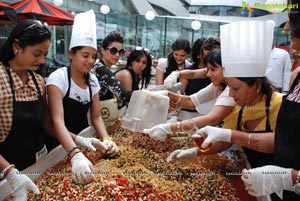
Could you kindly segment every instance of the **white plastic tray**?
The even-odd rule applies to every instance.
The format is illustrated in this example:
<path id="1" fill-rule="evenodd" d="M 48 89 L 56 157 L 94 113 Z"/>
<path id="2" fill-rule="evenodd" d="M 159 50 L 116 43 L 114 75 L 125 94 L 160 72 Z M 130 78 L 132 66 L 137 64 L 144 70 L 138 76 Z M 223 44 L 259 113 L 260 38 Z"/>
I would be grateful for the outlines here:
<path id="1" fill-rule="evenodd" d="M 51 167 L 52 167 L 61 161 L 66 157 L 67 153 L 64 148 L 60 145 L 54 149 L 43 158 L 42 158 L 36 162 L 36 163 L 29 167 L 21 171 L 25 173 L 26 173 L 31 180 L 34 180 L 40 177 L 45 171 Z M 5 199 L 10 193 L 11 189 L 9 185 L 6 180 L 4 180 L 0 182 L 0 199 L 1 201 Z M 78 134 L 87 137 L 89 137 L 94 136 L 95 132 L 96 132 L 94 128 L 95 127 L 90 126 L 85 129 Z"/>

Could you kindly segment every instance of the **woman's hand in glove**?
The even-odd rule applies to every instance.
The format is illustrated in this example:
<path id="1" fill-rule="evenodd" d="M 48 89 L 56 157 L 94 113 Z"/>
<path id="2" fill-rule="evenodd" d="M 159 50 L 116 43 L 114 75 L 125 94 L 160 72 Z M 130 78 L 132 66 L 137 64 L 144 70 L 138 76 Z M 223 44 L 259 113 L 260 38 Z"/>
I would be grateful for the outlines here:
<path id="1" fill-rule="evenodd" d="M 170 124 L 160 124 L 155 126 L 150 129 L 144 129 L 143 132 L 144 133 L 148 134 L 150 138 L 161 141 L 165 141 L 165 138 L 166 140 L 168 134 L 172 133 Z"/>
<path id="2" fill-rule="evenodd" d="M 278 196 L 282 199 L 283 190 L 287 190 L 291 191 L 293 190 L 293 186 L 292 177 L 291 175 L 292 169 L 288 168 L 283 168 L 276 166 L 270 165 L 265 166 L 251 169 L 248 170 L 244 169 L 242 173 L 242 180 L 243 180 L 246 187 L 246 189 L 250 195 L 256 196 L 260 196 L 272 194 L 272 193 L 276 192 Z"/>
<path id="3" fill-rule="evenodd" d="M 202 142 L 201 148 L 205 149 L 212 143 L 221 141 L 224 142 L 230 142 L 231 140 L 231 131 L 230 129 L 216 128 L 218 127 L 209 126 L 205 126 L 197 131 L 196 133 L 201 134 L 203 134 L 207 136 L 203 143 Z"/>
<path id="4" fill-rule="evenodd" d="M 192 160 L 196 158 L 197 156 L 198 151 L 196 150 L 199 150 L 195 147 L 193 148 L 188 149 L 184 150 L 180 149 L 174 151 L 168 156 L 167 161 L 168 162 L 179 160 L 182 161 Z"/>
<path id="5" fill-rule="evenodd" d="M 91 137 L 84 137 L 76 135 L 75 140 L 76 145 L 80 146 L 81 147 L 86 148 L 92 151 L 96 151 L 97 148 L 103 152 L 107 151 L 107 146 L 102 143 L 99 139 Z"/>
<path id="6" fill-rule="evenodd" d="M 113 141 L 109 139 L 105 139 L 103 142 L 103 144 L 107 147 L 107 151 L 105 153 L 111 157 L 115 156 L 119 151 L 119 149 L 115 142 L 113 142 Z"/>
<path id="7" fill-rule="evenodd" d="M 71 160 L 72 166 L 72 172 L 74 181 L 78 183 L 83 184 L 90 182 L 94 177 L 93 171 L 94 171 L 92 163 L 85 157 L 83 153 L 79 152 L 74 155 L 73 156 Z"/>
<path id="8" fill-rule="evenodd" d="M 13 169 L 6 177 L 7 180 L 12 190 L 11 194 L 13 198 L 13 200 L 18 201 L 25 201 L 27 200 L 27 196 L 28 190 L 33 191 L 34 194 L 40 194 L 40 192 L 39 190 L 32 180 L 24 174 L 20 173 L 19 172 L 17 169 Z"/>
<path id="9" fill-rule="evenodd" d="M 169 76 L 168 75 L 164 81 L 164 86 L 168 88 L 172 87 L 173 85 L 177 83 L 177 80 L 179 76 L 179 71 L 175 71 L 171 72 Z"/>

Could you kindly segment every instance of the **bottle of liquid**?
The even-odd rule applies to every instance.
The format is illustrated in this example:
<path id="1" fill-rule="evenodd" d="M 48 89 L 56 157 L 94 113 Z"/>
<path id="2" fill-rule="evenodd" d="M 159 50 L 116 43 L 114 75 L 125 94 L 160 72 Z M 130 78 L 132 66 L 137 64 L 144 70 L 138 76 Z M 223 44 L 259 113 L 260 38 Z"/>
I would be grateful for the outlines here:
<path id="1" fill-rule="evenodd" d="M 200 134 L 194 134 L 193 136 L 192 134 L 192 139 L 194 140 L 198 147 L 200 151 L 204 153 L 210 150 L 211 144 L 209 144 L 207 148 L 203 149 L 201 146 L 206 137 L 204 136 L 206 135 Z"/>

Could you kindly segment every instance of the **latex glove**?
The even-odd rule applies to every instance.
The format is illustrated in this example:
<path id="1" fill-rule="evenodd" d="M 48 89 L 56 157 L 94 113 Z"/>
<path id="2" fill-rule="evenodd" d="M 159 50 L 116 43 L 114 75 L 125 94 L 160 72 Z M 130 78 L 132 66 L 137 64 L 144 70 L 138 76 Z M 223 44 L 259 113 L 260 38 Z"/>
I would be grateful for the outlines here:
<path id="1" fill-rule="evenodd" d="M 165 141 L 165 138 L 166 140 L 168 134 L 172 133 L 170 124 L 160 124 L 155 126 L 150 129 L 143 129 L 143 133 L 144 133 L 148 134 L 150 138 L 161 141 Z"/>
<path id="2" fill-rule="evenodd" d="M 169 114 L 172 115 L 167 121 L 165 122 L 169 124 L 171 123 L 174 123 L 178 121 L 178 117 L 174 115 L 173 116 L 172 113 Z"/>
<path id="3" fill-rule="evenodd" d="M 19 172 L 17 169 L 13 169 L 6 177 L 7 180 L 12 190 L 11 195 L 13 196 L 13 200 L 20 201 L 26 201 L 27 199 L 27 191 L 29 190 L 33 191 L 34 194 L 40 194 L 40 192 L 38 188 L 31 179 L 24 174 L 20 173 Z"/>
<path id="4" fill-rule="evenodd" d="M 112 157 L 112 156 L 116 155 L 119 151 L 119 149 L 115 142 L 114 142 L 111 140 L 105 139 L 103 142 L 103 143 L 107 148 L 106 154 L 107 154 Z"/>
<path id="5" fill-rule="evenodd" d="M 197 156 L 197 152 L 198 152 L 196 147 L 188 149 L 185 150 L 179 149 L 172 152 L 167 158 L 167 162 L 176 161 L 176 160 L 185 161 L 195 159 Z"/>
<path id="6" fill-rule="evenodd" d="M 82 154 L 81 152 L 74 155 L 71 160 L 72 166 L 72 172 L 74 181 L 78 183 L 83 184 L 90 182 L 94 177 L 93 172 L 94 171 L 92 163 L 85 157 L 83 153 Z"/>
<path id="7" fill-rule="evenodd" d="M 228 129 L 219 128 L 211 126 L 207 126 L 200 129 L 195 133 L 200 134 L 208 135 L 204 141 L 201 146 L 201 148 L 205 149 L 206 148 L 212 143 L 215 142 L 223 141 L 224 142 L 230 142 L 231 140 L 231 131 L 232 130 Z"/>
<path id="8" fill-rule="evenodd" d="M 177 83 L 177 80 L 179 76 L 179 71 L 175 71 L 171 72 L 171 74 L 169 76 L 168 75 L 164 81 L 164 86 L 168 88 L 171 88 L 173 85 Z"/>
<path id="9" fill-rule="evenodd" d="M 293 189 L 293 185 L 291 173 L 292 169 L 275 166 L 271 165 L 260 167 L 247 170 L 245 168 L 242 173 L 242 180 L 243 180 L 246 187 L 246 189 L 250 195 L 257 196 L 269 195 L 270 194 L 276 192 L 277 195 L 282 199 L 283 190 L 287 190 L 292 191 Z"/>
<path id="10" fill-rule="evenodd" d="M 80 146 L 81 147 L 86 148 L 93 151 L 96 151 L 96 149 L 100 149 L 103 153 L 104 152 L 107 150 L 107 146 L 102 143 L 99 139 L 95 138 L 90 138 L 79 136 L 78 135 L 75 137 L 75 141 L 76 145 Z"/>

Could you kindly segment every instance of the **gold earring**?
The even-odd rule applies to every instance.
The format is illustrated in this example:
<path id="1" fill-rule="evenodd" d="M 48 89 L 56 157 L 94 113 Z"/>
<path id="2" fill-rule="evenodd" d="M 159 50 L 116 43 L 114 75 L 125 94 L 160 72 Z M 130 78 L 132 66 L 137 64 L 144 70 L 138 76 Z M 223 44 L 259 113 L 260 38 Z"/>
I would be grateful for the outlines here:
<path id="1" fill-rule="evenodd" d="M 16 55 L 18 53 L 18 49 L 16 49 L 15 52 Z"/>

